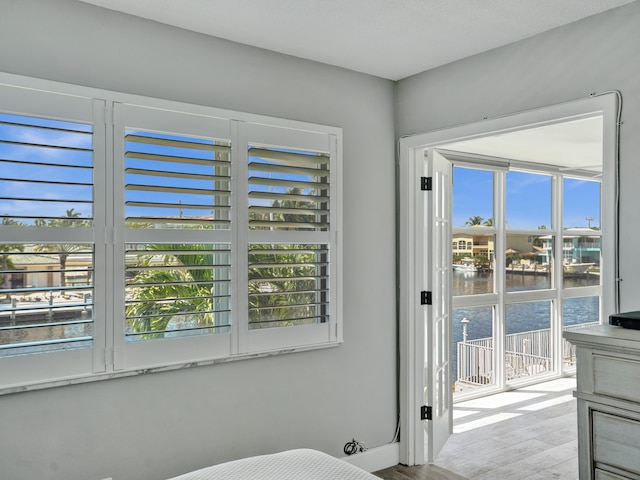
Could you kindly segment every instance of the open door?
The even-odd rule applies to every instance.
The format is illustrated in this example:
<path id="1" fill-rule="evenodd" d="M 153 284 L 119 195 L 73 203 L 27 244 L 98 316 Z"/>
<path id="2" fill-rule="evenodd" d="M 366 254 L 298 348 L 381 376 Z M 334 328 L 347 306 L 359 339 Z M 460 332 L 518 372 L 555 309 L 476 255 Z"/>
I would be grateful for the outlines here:
<path id="1" fill-rule="evenodd" d="M 423 295 L 425 304 L 423 312 L 425 339 L 425 353 L 424 372 L 425 388 L 424 427 L 427 435 L 426 442 L 427 461 L 432 464 L 452 432 L 453 419 L 452 394 L 452 362 L 451 347 L 452 343 L 451 300 L 451 212 L 452 164 L 434 149 L 425 150 L 425 166 L 427 177 L 423 184 L 427 191 L 423 192 L 423 246 L 424 250 L 423 275 L 427 293 Z"/>
<path id="2" fill-rule="evenodd" d="M 618 92 L 592 95 L 588 98 L 452 127 L 401 137 L 399 143 L 400 161 L 399 168 L 400 180 L 398 192 L 400 233 L 398 238 L 400 271 L 399 307 L 400 313 L 399 333 L 400 353 L 400 462 L 407 465 L 417 465 L 434 461 L 452 430 L 452 375 L 450 359 L 453 347 L 450 305 L 452 273 L 451 269 L 451 166 L 432 148 L 503 134 L 566 121 L 592 118 L 602 111 L 604 128 L 601 212 L 617 212 L 616 185 L 618 159 L 617 138 L 620 123 L 619 110 L 621 99 Z M 618 227 L 616 214 L 603 217 L 602 229 L 601 312 L 614 312 L 619 306 L 619 271 L 617 245 Z M 421 305 L 421 293 L 431 292 L 431 305 Z M 420 420 L 422 411 L 430 413 L 431 420 Z M 431 187 L 430 191 L 422 191 L 421 184 Z M 506 251 L 504 244 L 496 247 L 500 251 Z"/>

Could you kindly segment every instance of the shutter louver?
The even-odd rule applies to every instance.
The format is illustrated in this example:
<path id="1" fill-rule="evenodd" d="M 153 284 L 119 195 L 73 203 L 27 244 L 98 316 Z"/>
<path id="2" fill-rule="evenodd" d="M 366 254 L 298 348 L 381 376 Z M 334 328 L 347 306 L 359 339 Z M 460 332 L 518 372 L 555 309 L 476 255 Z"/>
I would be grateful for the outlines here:
<path id="1" fill-rule="evenodd" d="M 125 139 L 126 226 L 138 228 L 177 228 L 230 229 L 230 146 L 224 142 L 145 132 L 127 131 Z"/>
<path id="2" fill-rule="evenodd" d="M 253 147 L 249 151 L 249 193 L 249 228 L 255 230 L 280 230 L 327 231 L 330 225 L 329 206 L 330 187 L 329 182 L 329 156 L 322 153 L 295 152 Z"/>
<path id="3" fill-rule="evenodd" d="M 3 259 L 0 276 L 7 279 L 0 290 L 0 298 L 10 299 L 0 315 L 0 356 L 22 354 L 91 346 L 93 333 L 92 298 L 93 250 L 91 246 L 74 244 L 62 245 L 38 244 L 11 245 L 15 249 Z M 49 251 L 58 253 L 39 253 Z"/>
<path id="4" fill-rule="evenodd" d="M 192 244 L 126 244 L 126 266 L 125 271 L 127 298 L 125 305 L 126 311 L 126 331 L 127 341 L 135 341 L 229 332 L 230 324 L 230 314 L 231 254 L 229 245 L 219 244 L 210 245 Z"/>
<path id="5" fill-rule="evenodd" d="M 93 213 L 92 131 L 90 125 L 20 116 L 0 114 L 0 203 L 0 210 L 4 222 L 15 223 L 22 226 L 48 226 L 81 227 L 91 226 Z M 71 216 L 64 214 L 71 211 Z"/>
<path id="6" fill-rule="evenodd" d="M 255 329 L 325 323 L 329 321 L 329 251 L 326 245 L 276 244 L 257 244 L 249 246 L 249 329 Z"/>
<path id="7" fill-rule="evenodd" d="M 93 346 L 93 291 L 94 247 L 79 240 L 91 234 L 74 233 L 75 228 L 87 229 L 93 226 L 93 161 L 92 126 L 85 124 L 14 115 L 0 114 L 0 211 L 3 215 L 0 230 L 5 228 L 20 231 L 23 238 L 46 238 L 46 234 L 29 233 L 39 229 L 54 229 L 58 232 L 56 241 L 0 243 L 0 357 Z"/>

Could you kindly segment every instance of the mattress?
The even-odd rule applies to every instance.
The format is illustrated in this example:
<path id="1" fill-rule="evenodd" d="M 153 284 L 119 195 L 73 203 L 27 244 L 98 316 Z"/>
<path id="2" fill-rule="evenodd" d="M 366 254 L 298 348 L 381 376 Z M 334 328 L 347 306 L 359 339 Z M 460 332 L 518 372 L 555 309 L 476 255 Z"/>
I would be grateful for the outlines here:
<path id="1" fill-rule="evenodd" d="M 378 480 L 380 479 L 357 467 L 318 451 L 307 449 L 296 449 L 275 454 L 251 457 L 208 467 L 175 477 L 168 480 Z"/>

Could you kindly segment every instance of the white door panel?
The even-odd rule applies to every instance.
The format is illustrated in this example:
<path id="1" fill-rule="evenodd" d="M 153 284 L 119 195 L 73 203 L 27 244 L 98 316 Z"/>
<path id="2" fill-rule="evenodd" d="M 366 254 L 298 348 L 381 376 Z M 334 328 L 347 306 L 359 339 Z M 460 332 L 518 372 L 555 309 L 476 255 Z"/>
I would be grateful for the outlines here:
<path id="1" fill-rule="evenodd" d="M 427 461 L 433 463 L 452 431 L 451 342 L 452 342 L 451 309 L 451 193 L 452 171 L 450 162 L 434 150 L 428 150 L 425 159 L 428 176 L 432 178 L 432 191 L 424 194 L 424 240 L 423 247 L 425 251 L 423 270 L 427 290 L 432 292 L 432 305 L 424 306 L 425 356 L 425 397 L 426 405 L 431 407 L 431 420 L 425 420 L 424 425 L 427 435 Z"/>

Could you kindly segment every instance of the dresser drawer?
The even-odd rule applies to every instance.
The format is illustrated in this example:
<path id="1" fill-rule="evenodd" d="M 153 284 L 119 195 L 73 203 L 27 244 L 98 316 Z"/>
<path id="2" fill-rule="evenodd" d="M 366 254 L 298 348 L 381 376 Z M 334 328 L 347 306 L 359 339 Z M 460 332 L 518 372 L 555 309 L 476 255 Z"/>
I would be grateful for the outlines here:
<path id="1" fill-rule="evenodd" d="M 616 474 L 604 471 L 600 469 L 596 469 L 595 472 L 595 480 L 628 480 L 628 477 L 624 477 Z"/>
<path id="2" fill-rule="evenodd" d="M 632 419 L 592 410 L 592 424 L 593 458 L 596 463 L 608 465 L 640 476 L 640 422 Z"/>
<path id="3" fill-rule="evenodd" d="M 594 393 L 622 399 L 634 402 L 640 402 L 640 361 L 602 355 L 594 354 L 593 359 Z"/>

